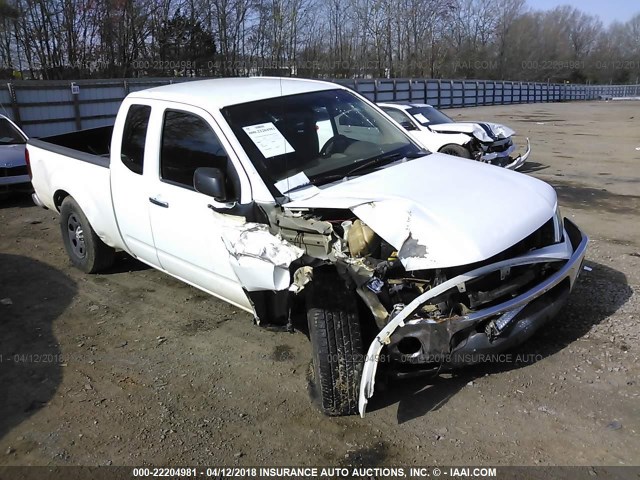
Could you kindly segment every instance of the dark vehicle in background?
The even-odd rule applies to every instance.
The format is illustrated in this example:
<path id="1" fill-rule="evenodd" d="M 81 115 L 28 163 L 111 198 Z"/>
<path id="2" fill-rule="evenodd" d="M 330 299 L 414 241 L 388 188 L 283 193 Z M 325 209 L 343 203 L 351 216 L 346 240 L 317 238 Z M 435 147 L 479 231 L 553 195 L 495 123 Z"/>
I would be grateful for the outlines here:
<path id="1" fill-rule="evenodd" d="M 31 188 L 28 168 L 25 157 L 25 150 L 27 137 L 21 129 L 7 117 L 0 115 L 0 191 L 6 190 L 10 187 L 14 186 Z"/>

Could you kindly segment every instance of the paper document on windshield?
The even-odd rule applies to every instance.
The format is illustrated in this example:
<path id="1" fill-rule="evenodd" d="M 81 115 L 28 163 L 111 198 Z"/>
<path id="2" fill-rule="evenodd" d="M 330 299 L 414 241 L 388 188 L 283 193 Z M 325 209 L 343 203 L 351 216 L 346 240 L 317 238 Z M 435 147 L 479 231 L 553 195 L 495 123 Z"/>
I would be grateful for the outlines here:
<path id="1" fill-rule="evenodd" d="M 265 158 L 269 158 L 289 153 L 296 152 L 293 148 L 282 134 L 272 122 L 248 126 L 242 128 L 251 139 Z"/>
<path id="2" fill-rule="evenodd" d="M 415 117 L 420 123 L 424 124 L 428 124 L 429 122 L 429 121 L 423 114 L 419 113 L 418 113 L 414 115 L 414 119 Z"/>
<path id="3" fill-rule="evenodd" d="M 288 195 L 291 200 L 293 200 L 314 195 L 320 191 L 316 186 L 311 185 L 309 179 L 304 172 L 299 172 L 299 173 L 281 180 L 275 183 L 275 187 L 284 195 Z M 296 188 L 306 186 L 308 187 L 298 189 Z M 292 193 L 291 190 L 295 190 Z"/>

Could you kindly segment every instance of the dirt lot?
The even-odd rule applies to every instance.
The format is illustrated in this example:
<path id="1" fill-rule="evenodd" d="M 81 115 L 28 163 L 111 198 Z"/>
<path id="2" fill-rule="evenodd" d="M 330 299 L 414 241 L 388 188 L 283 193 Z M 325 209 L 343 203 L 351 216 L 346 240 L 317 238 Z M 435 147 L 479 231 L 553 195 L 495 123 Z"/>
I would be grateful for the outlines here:
<path id="1" fill-rule="evenodd" d="M 251 316 L 123 256 L 107 274 L 87 276 L 72 268 L 62 248 L 56 214 L 34 207 L 26 196 L 4 199 L 0 205 L 0 299 L 11 299 L 11 305 L 0 304 L 0 465 L 181 465 L 204 464 L 249 465 L 378 465 L 382 464 L 615 465 L 639 464 L 640 444 L 640 300 L 640 102 L 543 104 L 448 111 L 455 118 L 491 120 L 508 125 L 531 138 L 533 152 L 525 172 L 552 183 L 558 190 L 564 212 L 591 236 L 587 265 L 567 306 L 550 326 L 503 362 L 467 369 L 454 376 L 391 383 L 385 391 L 376 391 L 366 418 L 324 418 L 312 404 L 308 388 L 310 345 L 305 333 L 276 333 L 253 326 Z"/>

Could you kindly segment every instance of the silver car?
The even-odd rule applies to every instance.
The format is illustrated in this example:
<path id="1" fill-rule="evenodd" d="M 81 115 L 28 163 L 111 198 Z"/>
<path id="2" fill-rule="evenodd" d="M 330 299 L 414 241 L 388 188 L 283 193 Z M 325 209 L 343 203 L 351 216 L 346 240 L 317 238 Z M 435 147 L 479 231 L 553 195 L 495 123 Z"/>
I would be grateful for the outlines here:
<path id="1" fill-rule="evenodd" d="M 21 129 L 5 116 L 0 115 L 0 188 L 5 188 L 9 186 L 27 184 L 30 182 L 30 178 L 27 164 L 25 158 L 25 150 L 27 137 Z"/>

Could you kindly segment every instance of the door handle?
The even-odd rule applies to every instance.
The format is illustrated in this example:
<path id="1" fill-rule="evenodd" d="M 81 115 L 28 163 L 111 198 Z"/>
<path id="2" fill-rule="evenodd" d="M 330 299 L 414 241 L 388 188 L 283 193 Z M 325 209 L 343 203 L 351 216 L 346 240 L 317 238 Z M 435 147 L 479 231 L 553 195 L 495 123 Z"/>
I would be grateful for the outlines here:
<path id="1" fill-rule="evenodd" d="M 168 208 L 169 207 L 169 203 L 167 202 L 161 201 L 153 197 L 149 197 L 149 201 L 153 204 L 164 208 Z"/>

